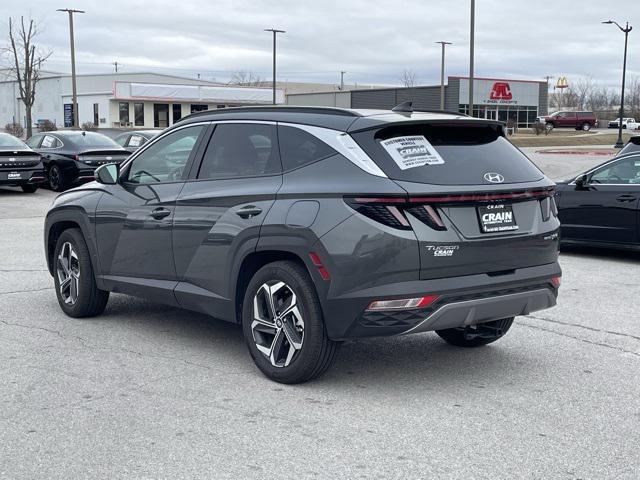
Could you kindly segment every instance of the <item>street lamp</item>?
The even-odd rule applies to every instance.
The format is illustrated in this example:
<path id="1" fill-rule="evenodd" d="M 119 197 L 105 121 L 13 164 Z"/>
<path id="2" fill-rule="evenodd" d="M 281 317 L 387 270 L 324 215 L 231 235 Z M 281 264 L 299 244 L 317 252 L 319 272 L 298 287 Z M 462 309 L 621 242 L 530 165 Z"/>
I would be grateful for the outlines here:
<path id="1" fill-rule="evenodd" d="M 73 9 L 57 9 L 57 11 L 68 13 L 69 21 L 70 38 L 71 60 L 72 86 L 72 107 L 73 111 L 72 128 L 77 130 L 78 126 L 78 116 L 77 93 L 76 79 L 75 62 L 74 30 L 73 27 L 73 13 L 85 13 L 84 11 Z"/>
<path id="2" fill-rule="evenodd" d="M 276 105 L 276 37 L 277 33 L 287 33 L 283 30 L 281 30 L 270 28 L 272 29 L 264 29 L 264 31 L 271 32 L 273 33 L 273 82 L 272 86 L 273 92 L 273 104 Z"/>
<path id="3" fill-rule="evenodd" d="M 621 101 L 619 115 L 618 139 L 614 147 L 617 148 L 622 148 L 624 145 L 622 138 L 622 132 L 624 112 L 624 103 L 625 85 L 626 67 L 627 51 L 628 35 L 632 28 L 627 22 L 624 28 L 616 22 L 611 20 L 601 22 L 604 24 L 615 24 L 625 35 L 623 66 L 622 82 Z"/>
<path id="4" fill-rule="evenodd" d="M 445 110 L 445 90 L 444 86 L 445 64 L 445 49 L 446 45 L 452 45 L 451 42 L 442 41 L 438 41 L 437 44 L 441 44 L 441 73 L 440 96 L 440 110 Z"/>

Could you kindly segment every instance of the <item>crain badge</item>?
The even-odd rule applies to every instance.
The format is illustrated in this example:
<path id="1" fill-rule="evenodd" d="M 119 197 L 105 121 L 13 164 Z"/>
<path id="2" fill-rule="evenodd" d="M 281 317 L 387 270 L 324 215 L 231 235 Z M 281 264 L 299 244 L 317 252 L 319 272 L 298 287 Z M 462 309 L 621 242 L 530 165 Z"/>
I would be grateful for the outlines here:
<path id="1" fill-rule="evenodd" d="M 432 252 L 434 257 L 451 257 L 458 249 L 459 251 L 459 246 L 455 245 L 443 245 L 441 246 L 427 245 L 426 248 L 429 252 Z"/>

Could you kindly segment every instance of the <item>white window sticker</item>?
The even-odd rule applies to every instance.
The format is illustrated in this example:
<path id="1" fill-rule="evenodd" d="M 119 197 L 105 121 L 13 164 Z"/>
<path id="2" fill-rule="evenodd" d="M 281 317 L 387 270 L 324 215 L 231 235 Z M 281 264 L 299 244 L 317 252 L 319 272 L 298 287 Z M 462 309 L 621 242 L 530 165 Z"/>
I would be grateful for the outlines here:
<path id="1" fill-rule="evenodd" d="M 420 135 L 413 136 L 395 137 L 381 142 L 382 145 L 396 163 L 401 170 L 418 167 L 425 165 L 436 165 L 445 163 L 440 155 L 424 136 Z"/>

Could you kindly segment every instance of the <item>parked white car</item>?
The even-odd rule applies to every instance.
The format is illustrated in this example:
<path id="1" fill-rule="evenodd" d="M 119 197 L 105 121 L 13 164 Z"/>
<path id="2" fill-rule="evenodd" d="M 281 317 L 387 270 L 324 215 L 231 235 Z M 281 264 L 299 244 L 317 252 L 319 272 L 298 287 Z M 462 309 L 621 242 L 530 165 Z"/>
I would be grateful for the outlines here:
<path id="1" fill-rule="evenodd" d="M 626 118 L 622 118 L 622 128 L 629 128 L 629 124 L 633 124 L 637 125 L 635 118 L 631 118 L 630 117 Z M 619 117 L 614 120 L 608 122 L 608 128 L 619 128 L 620 117 L 619 119 Z M 633 127 L 629 129 L 635 129 Z"/>

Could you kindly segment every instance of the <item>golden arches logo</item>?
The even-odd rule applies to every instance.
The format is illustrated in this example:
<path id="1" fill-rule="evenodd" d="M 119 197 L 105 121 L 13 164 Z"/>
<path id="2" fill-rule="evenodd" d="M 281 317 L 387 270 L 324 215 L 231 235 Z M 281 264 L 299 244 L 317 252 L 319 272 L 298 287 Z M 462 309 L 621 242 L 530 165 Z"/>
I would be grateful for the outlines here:
<path id="1" fill-rule="evenodd" d="M 556 84 L 556 88 L 561 88 L 559 89 L 567 88 L 569 85 L 566 77 L 564 76 L 559 76 Z"/>

